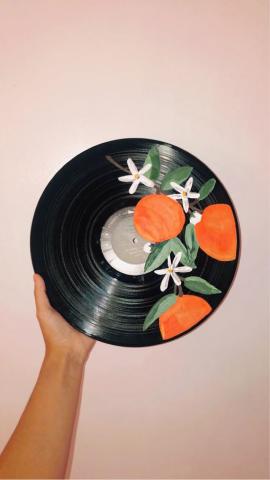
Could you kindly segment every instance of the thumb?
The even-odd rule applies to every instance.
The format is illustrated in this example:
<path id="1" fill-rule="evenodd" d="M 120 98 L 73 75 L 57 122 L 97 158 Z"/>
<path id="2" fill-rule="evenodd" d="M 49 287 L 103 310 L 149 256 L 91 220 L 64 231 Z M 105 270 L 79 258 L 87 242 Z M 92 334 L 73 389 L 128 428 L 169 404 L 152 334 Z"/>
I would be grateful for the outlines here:
<path id="1" fill-rule="evenodd" d="M 46 293 L 46 288 L 44 280 L 40 274 L 34 273 L 33 277 L 34 281 L 34 294 L 36 306 L 37 313 L 42 313 L 52 308 Z"/>

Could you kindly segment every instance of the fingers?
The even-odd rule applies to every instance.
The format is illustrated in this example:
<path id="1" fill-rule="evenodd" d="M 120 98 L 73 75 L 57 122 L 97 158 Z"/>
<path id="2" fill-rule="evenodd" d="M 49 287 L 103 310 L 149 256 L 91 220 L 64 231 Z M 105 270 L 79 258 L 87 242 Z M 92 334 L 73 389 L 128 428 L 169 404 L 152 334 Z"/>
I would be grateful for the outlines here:
<path id="1" fill-rule="evenodd" d="M 46 288 L 45 283 L 43 279 L 39 274 L 35 273 L 33 276 L 34 282 L 34 294 L 36 306 L 37 313 L 42 313 L 52 308 L 46 293 Z"/>

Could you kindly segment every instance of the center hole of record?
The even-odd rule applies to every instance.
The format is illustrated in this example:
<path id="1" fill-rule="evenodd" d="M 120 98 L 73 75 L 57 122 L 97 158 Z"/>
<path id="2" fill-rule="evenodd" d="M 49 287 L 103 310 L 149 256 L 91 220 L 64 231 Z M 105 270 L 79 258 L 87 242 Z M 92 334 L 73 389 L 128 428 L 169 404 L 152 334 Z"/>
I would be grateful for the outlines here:
<path id="1" fill-rule="evenodd" d="M 144 273 L 144 265 L 148 255 L 144 250 L 144 246 L 147 241 L 140 236 L 135 229 L 133 221 L 134 209 L 133 207 L 126 207 L 119 210 L 110 216 L 105 223 L 102 229 L 100 243 L 102 252 L 105 258 L 112 267 L 118 271 L 130 275 L 140 275 Z"/>

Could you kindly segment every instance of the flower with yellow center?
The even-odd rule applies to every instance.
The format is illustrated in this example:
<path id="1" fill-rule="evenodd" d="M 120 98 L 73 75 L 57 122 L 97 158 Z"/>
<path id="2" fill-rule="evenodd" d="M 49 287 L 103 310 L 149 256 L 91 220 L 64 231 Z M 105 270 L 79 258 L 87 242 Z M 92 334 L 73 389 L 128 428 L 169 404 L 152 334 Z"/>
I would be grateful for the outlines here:
<path id="1" fill-rule="evenodd" d="M 156 270 L 153 272 L 159 275 L 164 275 L 164 276 L 160 285 L 160 289 L 161 291 L 165 291 L 167 289 L 170 277 L 172 277 L 173 280 L 176 285 L 181 285 L 181 280 L 179 276 L 178 277 L 177 272 L 182 273 L 186 273 L 190 272 L 193 268 L 186 266 L 178 266 L 179 263 L 182 255 L 182 252 L 177 252 L 172 263 L 170 253 L 167 259 L 168 265 L 168 267 L 164 269 Z"/>
<path id="2" fill-rule="evenodd" d="M 175 200 L 179 199 L 182 200 L 183 208 L 186 213 L 188 212 L 189 208 L 189 198 L 197 199 L 200 195 L 199 193 L 191 192 L 191 190 L 193 183 L 193 177 L 190 177 L 187 181 L 185 185 L 185 187 L 183 187 L 175 182 L 171 182 L 170 181 L 171 187 L 180 193 L 176 194 L 167 195 L 171 198 L 175 199 Z"/>
<path id="3" fill-rule="evenodd" d="M 146 186 L 151 188 L 154 187 L 154 182 L 143 174 L 145 173 L 151 169 L 151 164 L 144 165 L 139 171 L 131 158 L 128 158 L 127 163 L 128 166 L 131 173 L 131 175 L 126 175 L 118 177 L 118 180 L 122 182 L 132 182 L 132 184 L 129 189 L 129 193 L 131 194 L 135 193 L 136 190 L 140 182 Z"/>

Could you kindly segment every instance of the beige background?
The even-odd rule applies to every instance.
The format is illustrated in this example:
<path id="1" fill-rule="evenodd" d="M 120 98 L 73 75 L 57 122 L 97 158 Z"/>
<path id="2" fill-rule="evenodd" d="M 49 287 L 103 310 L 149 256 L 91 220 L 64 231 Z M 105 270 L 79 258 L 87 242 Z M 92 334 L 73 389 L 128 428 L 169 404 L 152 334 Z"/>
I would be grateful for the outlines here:
<path id="1" fill-rule="evenodd" d="M 15 425 L 35 382 L 43 355 L 43 342 L 34 313 L 32 275 L 29 247 L 29 233 L 33 212 L 39 196 L 50 179 L 62 165 L 79 152 L 100 142 L 116 138 L 141 136 L 175 143 L 201 158 L 223 181 L 235 202 L 242 229 L 242 257 L 236 280 L 225 302 L 204 324 L 189 335 L 164 345 L 141 349 L 130 349 L 97 343 L 87 368 L 71 478 L 267 478 L 267 277 L 266 226 L 267 216 L 266 133 L 267 2 L 263 0 L 148 0 L 143 1 L 95 0 L 1 0 L 0 5 L 1 87 L 1 253 L 0 448 L 4 446 Z"/>

